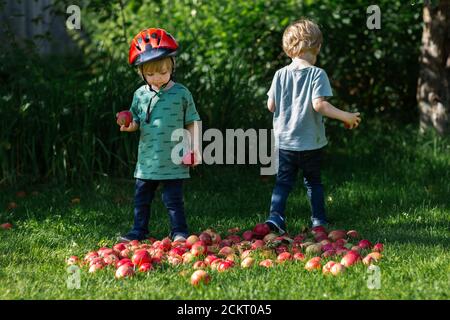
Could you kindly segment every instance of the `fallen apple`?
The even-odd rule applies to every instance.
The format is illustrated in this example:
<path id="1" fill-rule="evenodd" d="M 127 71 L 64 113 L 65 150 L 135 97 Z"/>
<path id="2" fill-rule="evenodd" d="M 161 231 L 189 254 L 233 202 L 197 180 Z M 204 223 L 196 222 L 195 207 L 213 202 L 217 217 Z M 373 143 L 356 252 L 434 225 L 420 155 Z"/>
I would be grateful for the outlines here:
<path id="1" fill-rule="evenodd" d="M 319 270 L 322 268 L 321 263 L 321 259 L 320 257 L 316 257 L 311 259 L 305 264 L 305 269 L 308 271 Z"/>
<path id="2" fill-rule="evenodd" d="M 206 269 L 207 267 L 206 263 L 203 261 L 197 261 L 193 264 L 192 268 L 195 269 Z"/>
<path id="3" fill-rule="evenodd" d="M 264 241 L 260 240 L 256 240 L 252 243 L 251 248 L 252 250 L 256 250 L 256 249 L 264 247 Z"/>
<path id="4" fill-rule="evenodd" d="M 256 237 L 261 239 L 265 236 L 270 233 L 270 227 L 265 223 L 261 223 L 259 224 L 258 224 L 254 227 L 253 232 L 255 236 Z"/>
<path id="5" fill-rule="evenodd" d="M 153 265 L 150 263 L 145 263 L 141 265 L 138 270 L 140 271 L 138 272 L 148 272 L 153 269 Z"/>
<path id="6" fill-rule="evenodd" d="M 253 231 L 249 230 L 245 231 L 242 235 L 242 238 L 246 241 L 251 241 L 253 239 L 254 235 Z"/>
<path id="7" fill-rule="evenodd" d="M 78 263 L 79 262 L 79 258 L 76 256 L 72 256 L 68 258 L 67 261 L 67 265 L 74 265 Z"/>
<path id="8" fill-rule="evenodd" d="M 350 238 L 355 239 L 359 239 L 360 237 L 359 233 L 355 230 L 351 230 L 347 232 L 347 236 Z"/>
<path id="9" fill-rule="evenodd" d="M 345 266 L 340 263 L 336 263 L 331 267 L 330 271 L 332 275 L 336 276 L 343 273 L 345 270 L 346 269 Z"/>
<path id="10" fill-rule="evenodd" d="M 331 272 L 331 268 L 337 263 L 333 261 L 330 261 L 328 262 L 323 266 L 322 271 L 323 274 L 330 274 Z"/>
<path id="11" fill-rule="evenodd" d="M 286 252 L 282 252 L 284 253 L 280 253 L 277 257 L 277 262 L 281 263 L 285 263 L 284 262 L 292 260 L 293 258 L 291 254 L 292 253 Z"/>
<path id="12" fill-rule="evenodd" d="M 202 232 L 199 237 L 199 240 L 203 242 L 206 246 L 212 245 L 212 239 L 209 233 L 203 232 Z"/>
<path id="13" fill-rule="evenodd" d="M 185 243 L 186 247 L 186 248 L 190 250 L 191 249 L 193 244 L 199 241 L 199 240 L 198 236 L 194 235 L 192 235 L 187 238 Z"/>
<path id="14" fill-rule="evenodd" d="M 252 257 L 247 257 L 243 259 L 241 263 L 241 267 L 244 268 L 248 268 L 252 266 L 253 266 L 253 265 L 255 261 Z"/>
<path id="15" fill-rule="evenodd" d="M 218 266 L 217 269 L 218 272 L 222 272 L 226 271 L 232 267 L 233 267 L 234 263 L 230 261 L 221 261 Z"/>
<path id="16" fill-rule="evenodd" d="M 299 261 L 304 261 L 306 258 L 304 254 L 300 252 L 298 252 L 293 255 L 293 259 Z"/>
<path id="17" fill-rule="evenodd" d="M 132 257 L 131 262 L 132 260 L 133 264 L 139 267 L 141 265 L 145 263 L 151 263 L 152 259 L 150 255 L 146 250 L 142 249 L 141 250 L 137 250 Z"/>
<path id="18" fill-rule="evenodd" d="M 211 278 L 209 274 L 206 271 L 202 270 L 196 270 L 191 276 L 191 283 L 193 286 L 197 286 L 203 283 L 203 284 L 207 284 L 209 283 Z"/>
<path id="19" fill-rule="evenodd" d="M 372 250 L 376 252 L 382 252 L 384 249 L 384 247 L 382 243 L 377 243 L 373 246 Z"/>
<path id="20" fill-rule="evenodd" d="M 229 247 L 224 247 L 217 253 L 222 256 L 226 256 L 232 254 L 236 253 L 235 252 L 233 248 Z"/>
<path id="21" fill-rule="evenodd" d="M 134 266 L 131 260 L 127 258 L 125 258 L 120 260 L 119 260 L 116 265 L 116 268 L 118 268 L 124 265 L 127 265 L 132 267 Z"/>
<path id="22" fill-rule="evenodd" d="M 135 274 L 134 270 L 135 269 L 127 264 L 124 265 L 120 266 L 116 271 L 115 276 L 117 279 L 121 279 L 127 277 L 131 277 Z"/>
<path id="23" fill-rule="evenodd" d="M 341 263 L 343 265 L 346 267 L 349 267 L 355 264 L 361 260 L 361 256 L 356 252 L 354 251 L 350 251 L 342 258 Z"/>
<path id="24" fill-rule="evenodd" d="M 89 273 L 93 273 L 104 268 L 104 265 L 98 263 L 94 263 L 96 264 L 92 264 L 89 268 L 89 272 L 88 270 Z"/>
<path id="25" fill-rule="evenodd" d="M 0 229 L 7 230 L 11 229 L 12 228 L 12 224 L 10 223 L 4 223 L 0 225 Z"/>
<path id="26" fill-rule="evenodd" d="M 322 252 L 322 248 L 321 244 L 313 244 L 309 246 L 308 246 L 305 251 L 308 254 L 320 254 Z"/>
<path id="27" fill-rule="evenodd" d="M 344 239 L 347 235 L 345 230 L 333 230 L 335 231 L 331 231 L 328 235 L 328 238 L 332 240 L 332 241 L 336 241 L 340 239 Z"/>
<path id="28" fill-rule="evenodd" d="M 190 263 L 195 260 L 195 256 L 190 252 L 187 252 L 182 255 L 183 263 L 185 264 Z"/>
<path id="29" fill-rule="evenodd" d="M 361 240 L 358 244 L 358 246 L 362 249 L 370 249 L 372 246 L 371 242 L 369 240 L 365 239 Z"/>
<path id="30" fill-rule="evenodd" d="M 274 263 L 273 260 L 269 259 L 266 259 L 262 261 L 259 264 L 259 266 L 266 267 L 264 268 L 269 268 L 273 267 Z"/>

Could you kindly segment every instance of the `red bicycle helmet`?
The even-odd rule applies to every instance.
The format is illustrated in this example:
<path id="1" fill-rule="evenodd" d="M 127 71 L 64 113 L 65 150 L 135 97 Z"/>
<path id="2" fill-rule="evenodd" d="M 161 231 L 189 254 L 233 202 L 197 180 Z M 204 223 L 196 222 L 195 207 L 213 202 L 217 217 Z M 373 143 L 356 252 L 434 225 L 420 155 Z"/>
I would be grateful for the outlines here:
<path id="1" fill-rule="evenodd" d="M 133 66 L 138 66 L 146 62 L 156 60 L 167 57 L 174 57 L 177 53 L 178 45 L 174 37 L 163 29 L 157 28 L 149 28 L 138 33 L 133 39 L 130 46 L 129 55 L 129 64 Z"/>

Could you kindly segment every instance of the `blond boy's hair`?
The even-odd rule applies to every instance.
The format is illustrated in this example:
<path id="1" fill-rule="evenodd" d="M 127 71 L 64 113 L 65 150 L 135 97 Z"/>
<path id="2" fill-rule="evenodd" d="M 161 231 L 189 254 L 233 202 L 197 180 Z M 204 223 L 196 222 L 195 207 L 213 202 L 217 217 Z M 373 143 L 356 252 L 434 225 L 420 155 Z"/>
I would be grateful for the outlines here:
<path id="1" fill-rule="evenodd" d="M 321 33 L 320 29 L 317 24 L 307 19 L 302 19 L 293 23 L 286 28 L 284 32 L 283 37 L 282 44 L 284 52 L 291 58 L 297 57 L 303 53 L 307 51 L 313 51 L 314 54 L 317 54 L 320 46 L 323 40 L 322 31 Z"/>
<path id="2" fill-rule="evenodd" d="M 172 61 L 173 57 L 168 57 L 161 59 L 147 62 L 139 66 L 139 71 L 142 75 L 145 73 L 152 73 L 166 71 L 170 73 L 173 71 L 173 65 Z M 174 59 L 173 62 L 175 62 Z"/>

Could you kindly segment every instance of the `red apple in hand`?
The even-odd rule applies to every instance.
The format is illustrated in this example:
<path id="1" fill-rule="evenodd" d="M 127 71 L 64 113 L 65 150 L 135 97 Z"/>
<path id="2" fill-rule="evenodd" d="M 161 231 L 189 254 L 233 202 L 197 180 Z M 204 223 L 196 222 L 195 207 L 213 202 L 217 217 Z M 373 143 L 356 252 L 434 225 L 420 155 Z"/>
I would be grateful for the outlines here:
<path id="1" fill-rule="evenodd" d="M 118 125 L 120 126 L 125 125 L 123 126 L 128 127 L 130 124 L 132 120 L 132 113 L 129 111 L 121 111 L 116 114 L 117 122 Z"/>
<path id="2" fill-rule="evenodd" d="M 184 156 L 182 160 L 182 164 L 188 166 L 193 166 L 195 163 L 195 156 L 193 151 L 191 151 L 185 155 Z"/>

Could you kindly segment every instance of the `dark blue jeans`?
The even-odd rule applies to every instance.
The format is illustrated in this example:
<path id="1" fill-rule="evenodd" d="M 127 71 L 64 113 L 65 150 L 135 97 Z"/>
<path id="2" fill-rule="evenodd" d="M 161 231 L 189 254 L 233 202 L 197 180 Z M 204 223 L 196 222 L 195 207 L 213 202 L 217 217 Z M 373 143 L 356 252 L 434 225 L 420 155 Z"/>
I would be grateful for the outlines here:
<path id="1" fill-rule="evenodd" d="M 162 194 L 162 199 L 164 204 L 168 211 L 172 230 L 171 235 L 181 234 L 187 237 L 188 233 L 188 229 L 184 213 L 183 192 L 183 180 L 179 179 L 169 180 L 150 180 L 136 179 L 135 194 L 134 224 L 132 232 L 140 236 L 147 236 L 149 233 L 148 227 L 150 215 L 151 202 L 154 198 L 156 190 L 159 184 L 162 183 L 163 187 Z"/>
<path id="2" fill-rule="evenodd" d="M 321 164 L 323 149 L 307 151 L 301 151 L 279 150 L 279 163 L 276 184 L 274 188 L 272 196 L 270 214 L 278 214 L 285 218 L 285 210 L 287 199 L 295 184 L 299 168 L 303 171 L 304 184 L 307 190 L 307 195 L 310 201 L 312 213 L 311 220 L 313 224 L 326 224 L 326 217 L 324 203 L 324 195 L 323 186 L 321 182 Z"/>

